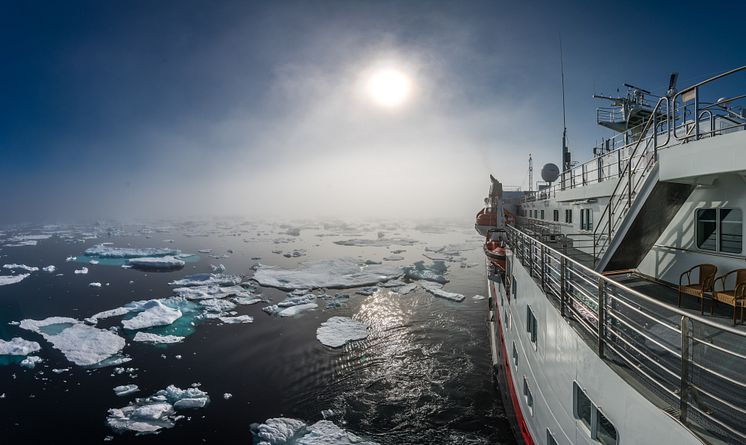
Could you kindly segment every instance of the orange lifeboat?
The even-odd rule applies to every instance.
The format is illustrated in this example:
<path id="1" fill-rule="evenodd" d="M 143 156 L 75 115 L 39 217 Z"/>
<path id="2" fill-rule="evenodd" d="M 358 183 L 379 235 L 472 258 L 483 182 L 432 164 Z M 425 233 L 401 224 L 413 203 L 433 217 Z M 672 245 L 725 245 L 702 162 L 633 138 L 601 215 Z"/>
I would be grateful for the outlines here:
<path id="1" fill-rule="evenodd" d="M 504 231 L 500 230 L 489 230 L 483 249 L 491 264 L 495 266 L 496 272 L 504 273 L 506 269 L 506 251 L 504 239 Z"/>

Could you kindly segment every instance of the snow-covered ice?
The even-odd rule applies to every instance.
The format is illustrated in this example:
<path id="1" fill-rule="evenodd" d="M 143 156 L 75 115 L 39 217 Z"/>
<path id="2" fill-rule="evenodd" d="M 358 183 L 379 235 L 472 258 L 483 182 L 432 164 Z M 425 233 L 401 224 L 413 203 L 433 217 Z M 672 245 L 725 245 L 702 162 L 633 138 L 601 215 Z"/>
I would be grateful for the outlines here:
<path id="1" fill-rule="evenodd" d="M 0 338 L 0 355 L 11 355 L 24 356 L 39 351 L 42 347 L 36 342 L 26 340 L 20 337 L 15 337 L 8 341 L 2 340 Z"/>
<path id="2" fill-rule="evenodd" d="M 77 274 L 87 274 L 88 272 L 88 268 L 86 267 L 81 267 L 83 268 L 74 270 L 74 273 Z"/>
<path id="3" fill-rule="evenodd" d="M 431 281 L 442 284 L 446 284 L 449 280 L 443 277 L 447 270 L 447 267 L 443 261 L 433 261 L 431 265 L 427 266 L 423 261 L 416 261 L 413 267 L 405 267 L 405 276 L 410 279 L 415 280 L 422 280 Z"/>
<path id="4" fill-rule="evenodd" d="M 208 404 L 210 400 L 207 393 L 195 387 L 183 390 L 170 384 L 165 390 L 161 390 L 146 398 L 139 398 L 122 408 L 115 408 L 108 410 L 107 423 L 109 427 L 118 432 L 134 432 L 140 434 L 155 433 L 164 428 L 171 428 L 184 416 L 177 415 L 175 410 L 192 409 L 201 408 Z"/>
<path id="5" fill-rule="evenodd" d="M 339 289 L 373 285 L 402 275 L 402 268 L 386 265 L 375 265 L 361 266 L 358 261 L 352 258 L 340 258 L 334 259 L 301 263 L 297 269 L 285 269 L 271 266 L 259 265 L 253 279 L 263 286 L 286 290 L 324 288 Z"/>
<path id="6" fill-rule="evenodd" d="M 252 425 L 252 432 L 256 438 L 257 445 L 379 445 L 375 442 L 368 441 L 339 427 L 329 420 L 321 420 L 311 425 L 307 425 L 300 420 L 288 418 L 273 418 L 260 425 Z"/>
<path id="7" fill-rule="evenodd" d="M 170 335 L 161 335 L 149 333 L 141 332 L 137 332 L 134 337 L 134 341 L 153 344 L 167 344 L 178 343 L 184 340 L 185 337 Z"/>
<path id="8" fill-rule="evenodd" d="M 223 396 L 224 399 L 227 400 L 233 397 L 231 393 L 224 393 Z"/>
<path id="9" fill-rule="evenodd" d="M 483 300 L 487 297 L 480 295 L 474 295 L 472 298 L 472 299 L 477 300 Z"/>
<path id="10" fill-rule="evenodd" d="M 368 247 L 388 247 L 392 245 L 410 246 L 418 243 L 415 240 L 402 238 L 384 238 L 372 239 L 363 239 L 359 238 L 336 241 L 333 243 L 345 246 Z"/>
<path id="11" fill-rule="evenodd" d="M 29 266 L 22 264 L 4 264 L 2 268 L 14 270 L 16 269 L 20 269 L 24 270 L 28 272 L 35 272 L 39 270 L 39 268 L 37 267 Z"/>
<path id="12" fill-rule="evenodd" d="M 115 247 L 108 244 L 99 244 L 85 250 L 85 254 L 88 256 L 93 256 L 103 258 L 128 258 L 149 257 L 153 257 L 173 255 L 177 255 L 181 253 L 180 250 L 168 248 L 127 248 Z"/>
<path id="13" fill-rule="evenodd" d="M 220 273 L 216 274 L 210 273 L 203 273 L 201 274 L 194 274 L 169 283 L 170 285 L 179 287 L 192 286 L 207 286 L 211 285 L 226 286 L 231 286 L 241 284 L 241 279 L 239 276 Z"/>
<path id="14" fill-rule="evenodd" d="M 143 310 L 136 315 L 132 319 L 123 320 L 122 324 L 125 329 L 133 330 L 149 328 L 151 327 L 168 325 L 172 323 L 182 316 L 182 312 L 178 309 L 170 307 L 159 300 L 151 300 L 143 305 Z"/>
<path id="15" fill-rule="evenodd" d="M 368 329 L 368 325 L 364 323 L 348 317 L 334 316 L 325 321 L 317 330 L 317 339 L 323 344 L 335 348 L 340 347 L 351 341 L 360 340 L 367 338 L 369 334 Z"/>
<path id="16" fill-rule="evenodd" d="M 183 260 L 173 256 L 163 256 L 161 257 L 145 257 L 131 258 L 127 260 L 127 265 L 137 268 L 146 269 L 164 269 L 168 270 L 181 268 L 187 263 Z"/>
<path id="17" fill-rule="evenodd" d="M 446 291 L 442 289 L 440 285 L 435 284 L 428 282 L 424 281 L 420 283 L 424 289 L 431 294 L 437 297 L 448 299 L 453 301 L 460 302 L 464 300 L 465 296 L 462 294 L 451 292 Z"/>
<path id="18" fill-rule="evenodd" d="M 19 282 L 31 275 L 29 274 L 20 274 L 18 275 L 0 275 L 0 286 L 14 284 Z"/>
<path id="19" fill-rule="evenodd" d="M 35 368 L 35 366 L 43 361 L 44 360 L 40 357 L 36 356 L 29 355 L 31 356 L 28 356 L 20 362 L 20 366 L 31 369 Z"/>
<path id="20" fill-rule="evenodd" d="M 42 270 L 49 273 L 52 273 L 56 271 L 56 266 L 52 265 L 48 265 L 50 266 L 43 267 L 43 269 Z"/>
<path id="21" fill-rule="evenodd" d="M 216 298 L 237 297 L 250 298 L 254 295 L 243 287 L 236 285 L 227 286 L 209 285 L 200 285 L 198 286 L 192 286 L 180 287 L 173 289 L 173 292 L 180 297 L 181 297 L 191 300 L 212 299 Z"/>
<path id="22" fill-rule="evenodd" d="M 234 324 L 253 323 L 253 317 L 246 315 L 237 316 L 231 317 L 222 316 L 217 318 L 222 322 L 228 324 Z"/>
<path id="23" fill-rule="evenodd" d="M 25 319 L 20 322 L 20 328 L 38 333 L 56 349 L 60 350 L 68 360 L 80 366 L 96 365 L 120 353 L 125 345 L 125 340 L 111 331 L 99 329 L 82 323 L 76 319 L 64 317 L 50 317 L 43 320 L 37 320 Z"/>
<path id="24" fill-rule="evenodd" d="M 99 288 L 103 286 L 102 285 L 100 282 L 92 282 L 88 284 L 91 287 L 95 287 Z"/>
<path id="25" fill-rule="evenodd" d="M 134 384 L 128 384 L 130 385 L 125 385 L 117 386 L 113 388 L 114 393 L 118 396 L 124 396 L 132 394 L 138 391 L 139 391 L 139 389 L 138 385 Z"/>

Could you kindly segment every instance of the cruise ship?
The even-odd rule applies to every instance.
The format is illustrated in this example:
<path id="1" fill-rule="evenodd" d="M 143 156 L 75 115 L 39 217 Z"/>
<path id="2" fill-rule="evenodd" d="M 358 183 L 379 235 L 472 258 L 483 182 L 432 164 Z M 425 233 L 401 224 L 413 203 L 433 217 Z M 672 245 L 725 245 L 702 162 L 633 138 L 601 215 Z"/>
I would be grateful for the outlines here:
<path id="1" fill-rule="evenodd" d="M 527 445 L 608 444 L 746 444 L 746 251 L 743 240 L 746 187 L 746 65 L 679 89 L 673 74 L 667 91 L 659 96 L 630 84 L 622 97 L 606 97 L 611 105 L 597 110 L 597 123 L 613 131 L 614 136 L 595 147 L 590 161 L 573 163 L 563 137 L 561 167 L 549 163 L 541 169 L 543 181 L 532 191 L 509 190 L 493 177 L 484 208 L 477 214 L 475 229 L 485 237 L 490 339 L 496 380 L 518 442 Z"/>

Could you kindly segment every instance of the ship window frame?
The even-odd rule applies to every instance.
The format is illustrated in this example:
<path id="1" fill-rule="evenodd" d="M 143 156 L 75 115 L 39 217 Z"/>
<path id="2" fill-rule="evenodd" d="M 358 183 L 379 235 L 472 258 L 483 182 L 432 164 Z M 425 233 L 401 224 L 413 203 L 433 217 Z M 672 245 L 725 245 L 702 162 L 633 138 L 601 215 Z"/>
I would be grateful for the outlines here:
<path id="1" fill-rule="evenodd" d="M 512 356 L 515 368 L 518 369 L 518 354 L 516 346 L 514 340 L 512 343 Z"/>
<path id="2" fill-rule="evenodd" d="M 560 210 L 556 209 L 554 210 L 553 211 L 553 221 L 555 222 L 559 222 L 559 211 Z"/>
<path id="3" fill-rule="evenodd" d="M 707 252 L 716 252 L 730 254 L 741 254 L 743 250 L 743 210 L 737 207 L 723 207 L 721 208 L 701 208 L 695 209 L 694 215 L 695 221 L 695 234 L 694 245 L 699 250 Z M 724 232 L 724 224 L 730 224 L 737 225 L 740 229 Z M 707 238 L 702 238 L 705 223 L 711 227 Z M 723 235 L 737 238 L 736 242 L 724 242 Z M 705 214 L 713 214 L 708 219 L 704 219 Z M 738 247 L 730 247 L 731 244 Z"/>
<path id="4" fill-rule="evenodd" d="M 529 386 L 528 381 L 525 375 L 523 377 L 523 393 L 524 399 L 531 415 L 533 416 L 534 402 L 534 398 Z"/>
<path id="5" fill-rule="evenodd" d="M 536 317 L 534 313 L 529 305 L 526 306 L 527 312 L 527 324 L 526 328 L 529 335 L 529 339 L 533 343 L 535 350 L 536 348 L 537 341 L 538 335 L 538 323 Z"/>
<path id="6" fill-rule="evenodd" d="M 540 209 L 540 218 L 538 219 L 544 220 L 545 218 L 545 212 L 543 208 L 541 211 Z"/>
<path id="7" fill-rule="evenodd" d="M 547 445 L 558 445 L 558 443 L 554 436 L 549 428 L 547 428 L 546 431 L 546 436 L 547 434 L 546 441 Z"/>
<path id="8" fill-rule="evenodd" d="M 580 209 L 580 230 L 589 231 L 593 230 L 592 212 L 590 208 Z"/>
<path id="9" fill-rule="evenodd" d="M 573 383 L 573 416 L 587 431 L 591 439 L 604 445 L 615 445 L 619 443 L 619 435 L 618 431 L 612 422 L 592 400 L 575 380 Z M 602 424 L 606 425 L 611 428 L 613 435 L 602 432 Z M 587 404 L 587 418 L 585 412 L 580 414 L 581 404 L 581 400 L 583 403 L 583 411 L 586 411 L 585 407 Z"/>
<path id="10" fill-rule="evenodd" d="M 566 209 L 565 212 L 565 223 L 568 224 L 572 224 L 573 222 L 573 210 L 571 209 Z"/>

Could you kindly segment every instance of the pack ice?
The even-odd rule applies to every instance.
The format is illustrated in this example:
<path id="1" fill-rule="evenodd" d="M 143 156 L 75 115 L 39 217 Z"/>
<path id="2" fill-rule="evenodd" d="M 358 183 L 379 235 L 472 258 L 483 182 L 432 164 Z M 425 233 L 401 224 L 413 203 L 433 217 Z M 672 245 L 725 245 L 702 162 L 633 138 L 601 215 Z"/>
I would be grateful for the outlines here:
<path id="1" fill-rule="evenodd" d="M 62 352 L 68 360 L 80 366 L 96 365 L 118 354 L 125 347 L 125 340 L 111 331 L 99 329 L 85 324 L 75 319 L 66 317 L 50 317 L 43 320 L 37 320 L 25 319 L 20 322 L 20 327 L 39 334 L 55 348 Z"/>
<path id="2" fill-rule="evenodd" d="M 139 434 L 148 434 L 155 433 L 164 428 L 172 428 L 182 416 L 176 414 L 176 410 L 193 409 L 201 408 L 207 405 L 210 399 L 207 393 L 195 387 L 184 390 L 172 385 L 146 398 L 139 398 L 122 408 L 115 408 L 108 410 L 107 423 L 109 427 L 118 432 L 125 432 L 130 431 Z"/>
<path id="3" fill-rule="evenodd" d="M 443 277 L 447 270 L 447 267 L 443 261 L 433 261 L 431 265 L 428 266 L 422 261 L 415 262 L 413 267 L 408 267 L 404 268 L 406 277 L 413 280 L 422 280 L 431 281 L 442 284 L 446 284 L 449 280 Z"/>
<path id="4" fill-rule="evenodd" d="M 325 321 L 317 330 L 317 339 L 324 345 L 334 348 L 340 347 L 351 341 L 361 340 L 367 338 L 369 334 L 367 324 L 360 322 L 348 317 L 334 316 Z"/>
<path id="5" fill-rule="evenodd" d="M 379 445 L 378 443 L 365 440 L 352 433 L 340 428 L 330 421 L 322 420 L 308 426 L 300 420 L 289 418 L 271 418 L 261 425 L 252 425 L 252 431 L 257 441 L 257 445 Z"/>
<path id="6" fill-rule="evenodd" d="M 339 258 L 335 259 L 301 263 L 297 269 L 285 269 L 278 267 L 259 265 L 253 279 L 263 286 L 287 290 L 325 288 L 340 289 L 367 286 L 398 277 L 402 274 L 402 268 L 388 265 L 360 265 L 358 261 L 352 258 Z"/>

